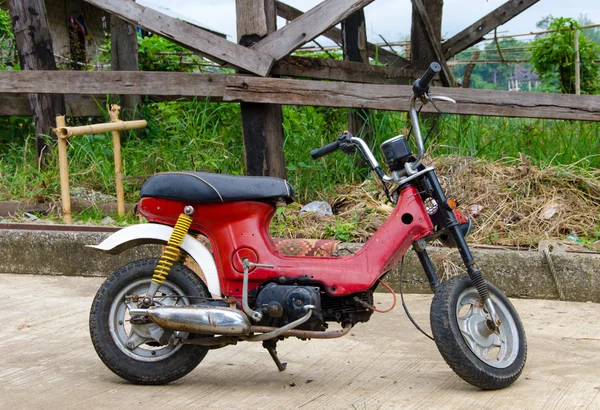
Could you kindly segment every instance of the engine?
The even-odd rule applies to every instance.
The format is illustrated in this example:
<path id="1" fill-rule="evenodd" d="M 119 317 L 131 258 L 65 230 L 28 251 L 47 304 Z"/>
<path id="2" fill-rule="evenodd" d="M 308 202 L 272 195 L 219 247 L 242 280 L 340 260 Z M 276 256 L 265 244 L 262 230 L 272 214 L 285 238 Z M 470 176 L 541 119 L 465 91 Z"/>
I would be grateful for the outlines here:
<path id="1" fill-rule="evenodd" d="M 269 283 L 260 290 L 256 298 L 255 309 L 263 312 L 263 317 L 258 324 L 265 326 L 281 327 L 302 317 L 307 313 L 304 308 L 307 304 L 316 306 L 309 320 L 298 327 L 298 329 L 307 330 L 322 331 L 327 328 L 326 322 L 330 321 L 342 323 L 350 322 L 355 323 L 368 321 L 373 311 L 367 307 L 373 305 L 373 290 L 340 297 L 333 297 L 321 292 L 319 286 L 282 285 L 274 283 Z"/>
<path id="2" fill-rule="evenodd" d="M 334 297 L 327 295 L 323 295 L 322 300 L 323 312 L 325 321 L 333 321 L 341 323 L 349 322 L 353 324 L 359 322 L 367 322 L 374 311 L 365 306 L 373 306 L 374 302 L 373 297 L 373 290 L 368 291 L 360 292 L 346 296 Z"/>
<path id="3" fill-rule="evenodd" d="M 298 327 L 298 329 L 309 330 L 325 330 L 321 306 L 319 287 L 309 286 L 281 285 L 274 283 L 268 283 L 258 294 L 256 300 L 255 309 L 262 311 L 263 317 L 259 323 L 261 325 L 281 327 L 302 317 L 307 313 L 304 306 L 311 305 L 316 306 L 309 320 Z"/>

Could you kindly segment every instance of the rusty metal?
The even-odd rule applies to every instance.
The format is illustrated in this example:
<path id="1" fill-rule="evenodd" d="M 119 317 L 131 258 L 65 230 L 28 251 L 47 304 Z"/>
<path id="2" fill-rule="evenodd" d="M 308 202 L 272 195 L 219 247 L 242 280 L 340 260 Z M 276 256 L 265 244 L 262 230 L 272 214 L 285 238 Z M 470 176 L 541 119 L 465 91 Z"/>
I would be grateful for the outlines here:
<path id="1" fill-rule="evenodd" d="M 304 316 L 279 328 L 275 328 L 273 331 L 256 335 L 244 336 L 246 335 L 240 337 L 244 340 L 257 342 L 258 341 L 264 341 L 276 338 L 282 335 L 289 330 L 291 330 L 299 326 L 309 320 L 316 306 L 312 305 L 305 305 L 303 309 L 308 312 Z"/>
<path id="2" fill-rule="evenodd" d="M 241 341 L 238 337 L 224 336 L 220 337 L 211 337 L 191 339 L 181 339 L 177 338 L 170 342 L 171 344 L 176 345 L 183 344 L 188 345 L 197 345 L 209 347 L 224 347 L 228 345 L 234 345 Z"/>
<path id="3" fill-rule="evenodd" d="M 335 331 L 312 331 L 292 329 L 287 331 L 280 335 L 284 337 L 295 337 L 303 339 L 332 339 L 344 336 L 353 328 L 353 324 L 347 323 L 342 329 Z M 188 344 L 205 346 L 210 347 L 223 347 L 229 345 L 233 345 L 243 340 L 239 337 L 225 336 L 221 336 L 220 337 L 191 339 L 175 339 L 171 344 Z M 279 328 L 266 326 L 250 326 L 249 330 L 254 333 L 268 333 L 276 330 Z"/>
<path id="4" fill-rule="evenodd" d="M 321 339 L 331 339 L 338 338 L 344 336 L 352 329 L 353 325 L 348 322 L 341 330 L 333 331 L 313 331 L 293 329 L 285 332 L 279 335 L 285 337 L 289 337 Z M 279 329 L 275 327 L 263 326 L 250 326 L 249 329 L 250 332 L 259 333 L 266 333 L 274 331 Z"/>
<path id="5" fill-rule="evenodd" d="M 285 370 L 287 366 L 287 363 L 282 363 L 279 358 L 276 350 L 276 346 L 277 342 L 274 340 L 266 340 L 268 341 L 263 341 L 262 345 L 269 353 L 272 359 L 280 372 Z"/>

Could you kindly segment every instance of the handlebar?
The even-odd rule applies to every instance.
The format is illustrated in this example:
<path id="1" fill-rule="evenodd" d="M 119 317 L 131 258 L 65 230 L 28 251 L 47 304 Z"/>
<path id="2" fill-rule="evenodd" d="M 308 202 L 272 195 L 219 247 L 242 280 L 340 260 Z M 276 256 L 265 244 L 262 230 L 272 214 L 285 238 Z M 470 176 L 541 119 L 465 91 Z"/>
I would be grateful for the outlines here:
<path id="1" fill-rule="evenodd" d="M 339 141 L 335 141 L 326 145 L 322 147 L 311 150 L 310 154 L 313 160 L 316 160 L 324 156 L 334 152 L 341 148 L 340 147 Z"/>
<path id="2" fill-rule="evenodd" d="M 429 93 L 429 84 L 436 74 L 438 74 L 441 70 L 441 65 L 436 62 L 432 62 L 426 71 L 422 76 L 422 77 L 415 81 L 412 88 L 414 93 L 420 95 Z"/>
<path id="3" fill-rule="evenodd" d="M 413 131 L 417 150 L 415 161 L 411 162 L 406 162 L 404 166 L 405 170 L 398 172 L 394 171 L 392 177 L 385 175 L 367 144 L 362 139 L 352 136 L 347 130 L 340 135 L 338 140 L 316 149 L 311 150 L 310 155 L 315 160 L 339 150 L 349 154 L 353 153 L 357 148 L 369 164 L 371 169 L 375 171 L 383 182 L 400 181 L 402 177 L 415 174 L 424 156 L 424 143 L 420 128 L 418 113 L 416 107 L 418 101 L 424 105 L 430 102 L 437 100 L 456 103 L 453 99 L 441 96 L 433 96 L 429 95 L 429 85 L 434 76 L 441 71 L 441 66 L 438 62 L 433 62 L 422 76 L 413 85 L 413 94 L 410 100 L 408 113 L 413 127 Z"/>

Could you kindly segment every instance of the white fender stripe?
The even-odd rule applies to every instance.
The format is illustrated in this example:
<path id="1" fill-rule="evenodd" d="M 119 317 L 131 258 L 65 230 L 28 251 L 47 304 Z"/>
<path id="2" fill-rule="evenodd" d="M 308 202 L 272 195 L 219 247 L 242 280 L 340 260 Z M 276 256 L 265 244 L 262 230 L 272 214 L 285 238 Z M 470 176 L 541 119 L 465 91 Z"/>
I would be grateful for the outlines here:
<path id="1" fill-rule="evenodd" d="M 118 254 L 130 248 L 144 244 L 156 244 L 167 243 L 174 228 L 167 226 L 153 223 L 128 226 L 118 231 L 108 237 L 98 245 L 87 245 L 87 247 L 106 253 L 113 254 Z M 206 279 L 208 290 L 214 298 L 222 298 L 218 273 L 214 259 L 209 250 L 201 243 L 190 235 L 186 235 L 181 248 L 187 252 L 199 265 Z"/>

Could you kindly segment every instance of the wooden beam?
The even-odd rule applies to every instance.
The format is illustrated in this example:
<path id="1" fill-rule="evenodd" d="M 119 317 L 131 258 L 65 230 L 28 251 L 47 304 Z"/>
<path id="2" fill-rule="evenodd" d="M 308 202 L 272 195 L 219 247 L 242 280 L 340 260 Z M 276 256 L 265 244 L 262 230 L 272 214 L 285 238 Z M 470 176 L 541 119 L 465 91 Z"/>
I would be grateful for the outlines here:
<path id="1" fill-rule="evenodd" d="M 377 46 L 377 45 L 367 42 L 367 47 L 370 58 L 375 59 L 382 63 L 388 64 L 395 67 L 407 67 L 410 63 L 410 61 L 386 49 Z M 293 7 L 279 1 L 277 1 L 277 15 L 289 21 L 292 21 L 303 15 L 303 12 Z M 320 34 L 341 46 L 342 44 L 342 31 L 335 27 L 331 27 L 331 28 Z"/>
<path id="2" fill-rule="evenodd" d="M 398 111 L 406 111 L 412 90 L 410 86 L 396 85 L 359 84 L 255 77 L 238 75 L 153 72 L 91 72 L 69 71 L 1 71 L 0 76 L 0 93 L 16 94 L 31 93 L 72 94 L 144 94 L 157 96 L 176 96 L 219 99 L 230 102 L 242 101 L 260 103 L 365 108 Z M 600 121 L 600 95 L 573 95 L 432 87 L 432 94 L 445 95 L 455 99 L 459 104 L 438 103 L 444 113 L 474 115 Z M 433 112 L 434 108 L 430 104 L 424 108 L 423 112 Z"/>
<path id="3" fill-rule="evenodd" d="M 285 26 L 269 35 L 251 48 L 257 51 L 266 54 L 278 61 L 291 53 L 304 44 L 312 40 L 331 27 L 343 20 L 354 12 L 369 4 L 375 0 L 325 0 Z"/>
<path id="4" fill-rule="evenodd" d="M 172 72 L 117 72 L 105 71 L 101 72 L 87 71 L 0 71 L 0 93 L 40 93 L 63 94 L 103 95 L 110 94 L 170 96 L 174 95 L 187 96 L 223 96 L 227 74 L 203 74 Z"/>
<path id="5" fill-rule="evenodd" d="M 273 75 L 299 78 L 360 83 L 383 84 L 408 84 L 422 75 L 422 71 L 403 68 L 380 66 L 338 60 L 302 57 L 287 57 L 275 65 L 272 70 Z M 71 116 L 101 116 L 107 109 L 107 95 L 75 95 L 65 94 L 66 113 Z M 23 94 L 0 94 L 0 116 L 31 116 L 32 114 L 27 95 Z M 155 102 L 181 99 L 181 95 L 166 96 L 162 95 L 148 95 L 149 100 Z M 134 84 L 131 78 L 125 80 L 129 87 L 142 85 Z M 212 101 L 221 101 L 220 97 L 216 95 L 210 95 Z M 113 93 L 122 91 L 113 90 Z"/>
<path id="6" fill-rule="evenodd" d="M 107 99 L 108 95 L 74 95 L 66 94 L 65 99 L 67 116 L 82 117 L 101 117 L 105 116 L 108 110 L 108 105 L 111 99 Z M 0 116 L 32 116 L 33 114 L 29 105 L 28 94 L 0 94 L 0 101 L 3 101 L 0 105 Z M 190 96 L 185 96 L 146 95 L 147 99 L 152 102 L 174 101 L 181 100 L 191 101 L 196 97 Z M 214 102 L 218 102 L 223 101 L 221 97 L 206 96 L 201 98 L 203 101 L 207 99 Z"/>
<path id="7" fill-rule="evenodd" d="M 398 111 L 407 111 L 409 99 L 412 93 L 411 86 L 391 85 L 354 84 L 280 79 L 236 78 L 229 76 L 222 101 L 247 101 L 268 103 L 273 102 L 290 105 L 306 105 L 365 108 Z M 457 114 L 533 118 L 545 118 L 600 121 L 600 96 L 596 95 L 581 96 L 544 93 L 525 93 L 501 91 L 432 87 L 432 95 L 445 95 L 456 100 L 458 104 L 439 103 L 438 105 L 446 114 Z M 422 112 L 437 112 L 430 103 Z"/>
<path id="8" fill-rule="evenodd" d="M 260 104 L 243 102 L 240 104 L 242 123 L 242 131 L 244 142 L 246 173 L 253 176 L 272 176 L 285 179 L 287 175 L 283 147 L 284 140 L 282 107 L 277 104 Z M 276 30 L 276 21 L 275 0 L 236 0 L 236 20 L 238 41 L 241 45 L 250 46 Z"/>
<path id="9" fill-rule="evenodd" d="M 37 70 L 56 70 L 52 41 L 44 0 L 33 0 L 25 2 L 21 0 L 11 0 L 8 2 L 20 63 L 23 71 L 35 77 Z M 52 136 L 52 130 L 56 125 L 55 120 L 58 115 L 64 113 L 65 109 L 64 95 L 51 95 L 39 93 L 33 93 L 29 95 L 29 104 L 35 120 L 37 162 L 43 167 L 46 163 L 45 159 L 51 152 L 46 142 L 47 136 Z"/>
<path id="10" fill-rule="evenodd" d="M 287 4 L 277 1 L 276 6 L 277 15 L 281 17 L 290 22 L 298 18 L 305 13 Z M 341 30 L 334 26 L 320 34 L 326 37 L 333 41 L 340 46 L 342 45 L 342 34 Z"/>
<path id="11" fill-rule="evenodd" d="M 430 48 L 433 52 L 436 61 L 439 62 L 442 68 L 440 75 L 442 82 L 446 87 L 455 87 L 455 82 L 452 73 L 447 64 L 445 57 L 442 52 L 439 33 L 436 36 L 436 32 L 430 20 L 422 0 L 411 0 L 413 5 L 413 9 L 415 9 L 420 18 L 426 39 L 429 44 Z"/>
<path id="12" fill-rule="evenodd" d="M 138 4 L 131 0 L 85 0 L 85 1 L 134 24 L 193 50 L 228 63 L 233 66 L 261 76 L 267 75 L 273 63 L 272 58 L 260 52 L 240 46 L 207 31 L 190 24 L 184 21 L 173 18 L 152 9 Z"/>
<path id="13" fill-rule="evenodd" d="M 335 81 L 341 81 L 361 83 L 384 84 L 409 84 L 410 80 L 418 79 L 422 75 L 422 71 L 403 68 L 380 66 L 354 62 L 328 59 L 301 57 L 290 56 L 278 62 L 272 69 L 273 74 L 282 76 Z"/>
<path id="14" fill-rule="evenodd" d="M 442 50 L 447 59 L 461 52 L 482 40 L 484 36 L 499 26 L 507 22 L 530 7 L 540 0 L 511 0 L 496 9 L 471 25 L 443 43 Z"/>

